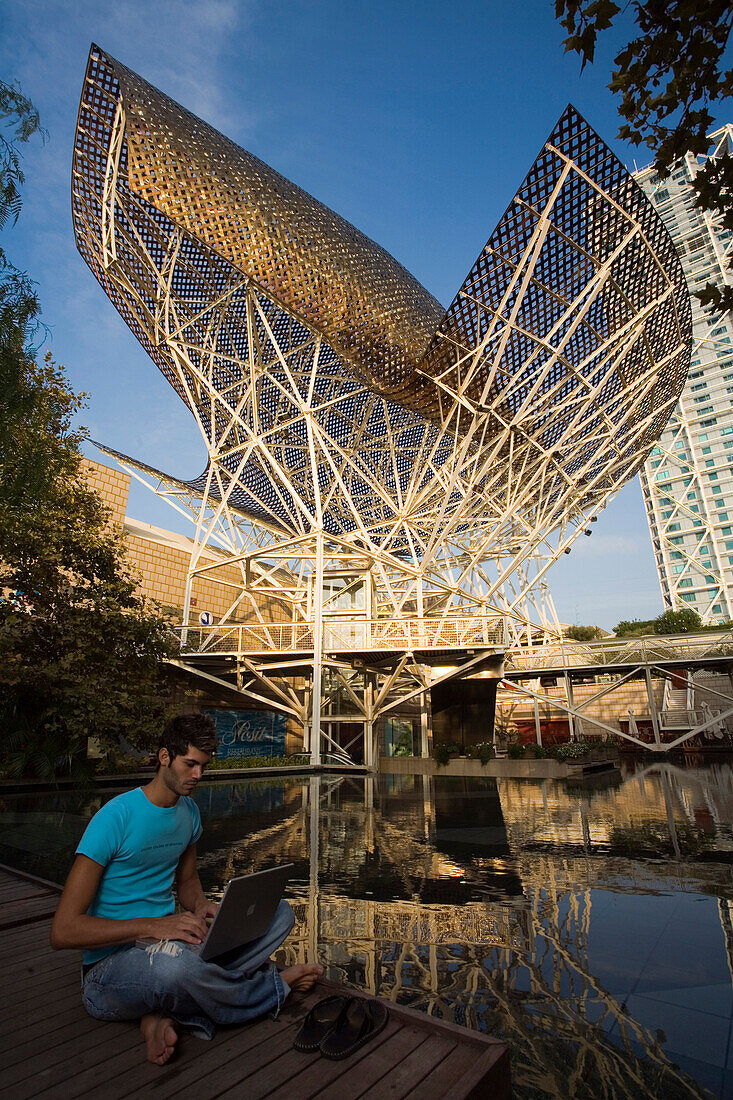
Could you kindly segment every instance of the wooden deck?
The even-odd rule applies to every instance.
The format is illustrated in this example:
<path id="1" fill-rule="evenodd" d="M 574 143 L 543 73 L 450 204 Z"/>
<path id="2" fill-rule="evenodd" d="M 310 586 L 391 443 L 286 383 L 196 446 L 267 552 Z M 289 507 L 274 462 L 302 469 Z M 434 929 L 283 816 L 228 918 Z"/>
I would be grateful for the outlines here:
<path id="1" fill-rule="evenodd" d="M 105 1024 L 89 1018 L 81 1005 L 78 952 L 54 952 L 49 945 L 49 928 L 59 895 L 56 887 L 0 870 L 0 960 L 3 972 L 0 1037 L 0 1093 L 16 1100 L 86 1097 L 110 1100 L 133 1096 L 209 1100 L 220 1097 L 341 1100 L 403 1098 L 434 1100 L 475 1097 L 510 1100 L 508 1047 L 502 1042 L 388 1002 L 390 1015 L 387 1026 L 375 1039 L 349 1058 L 339 1062 L 293 1051 L 292 1042 L 305 1011 L 320 997 L 335 988 L 322 983 L 308 996 L 292 996 L 276 1021 L 267 1017 L 242 1027 L 222 1029 L 211 1043 L 183 1034 L 175 1058 L 163 1068 L 145 1063 L 139 1030 L 136 1024 Z"/>

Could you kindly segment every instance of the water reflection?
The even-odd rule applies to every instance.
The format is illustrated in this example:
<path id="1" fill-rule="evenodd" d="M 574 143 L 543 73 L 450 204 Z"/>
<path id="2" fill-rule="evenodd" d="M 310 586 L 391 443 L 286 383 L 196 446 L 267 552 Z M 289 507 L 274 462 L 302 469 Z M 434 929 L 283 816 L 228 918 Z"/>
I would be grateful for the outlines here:
<path id="1" fill-rule="evenodd" d="M 728 1043 L 733 1010 L 732 840 L 733 771 L 728 764 L 690 770 L 661 762 L 594 785 L 446 777 L 328 777 L 206 785 L 196 793 L 206 828 L 199 850 L 204 889 L 217 896 L 231 876 L 289 860 L 296 866 L 290 894 L 298 922 L 283 954 L 285 962 L 321 959 L 333 978 L 511 1041 L 515 1088 L 520 1097 L 689 1097 L 726 1094 L 733 1084 Z M 64 874 L 85 821 L 111 792 L 101 795 L 7 796 L 0 805 L 0 859 L 54 879 Z"/>

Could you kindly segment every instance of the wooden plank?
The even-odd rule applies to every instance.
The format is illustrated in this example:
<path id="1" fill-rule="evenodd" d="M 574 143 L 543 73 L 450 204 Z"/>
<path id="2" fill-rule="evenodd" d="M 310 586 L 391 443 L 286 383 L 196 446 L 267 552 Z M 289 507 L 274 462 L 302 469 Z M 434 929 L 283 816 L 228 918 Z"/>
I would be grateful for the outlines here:
<path id="1" fill-rule="evenodd" d="M 10 1041 L 10 1036 L 23 1032 L 30 1028 L 34 1030 L 42 1029 L 49 1025 L 54 1016 L 77 1010 L 83 1014 L 79 987 L 64 989 L 60 996 L 49 1003 L 45 1003 L 43 999 L 35 1000 L 33 1004 L 28 1006 L 24 1003 L 17 1006 L 17 1014 L 6 1021 L 2 1027 L 2 1043 Z"/>
<path id="2" fill-rule="evenodd" d="M 107 1044 L 102 1043 L 77 1054 L 71 1050 L 66 1061 L 41 1069 L 16 1095 L 19 1100 L 28 1100 L 36 1096 L 56 1100 L 62 1096 L 66 1098 L 97 1095 L 96 1084 L 111 1079 L 116 1081 L 117 1095 L 121 1095 L 122 1079 L 127 1069 L 135 1066 L 145 1057 L 139 1027 L 130 1024 L 123 1028 L 118 1024 L 114 1036 L 110 1035 Z"/>
<path id="3" fill-rule="evenodd" d="M 14 929 L 6 931 L 2 938 L 2 944 L 0 944 L 0 951 L 5 952 L 7 951 L 8 944 L 32 940 L 34 937 L 43 939 L 44 937 L 47 943 L 53 917 L 49 916 L 46 922 L 36 920 L 24 927 L 20 926 Z"/>
<path id="4" fill-rule="evenodd" d="M 0 1020 L 12 1020 L 20 1014 L 36 1010 L 36 1005 L 50 1006 L 74 992 L 80 997 L 81 984 L 79 970 L 73 971 L 64 971 L 52 982 L 35 981 L 27 990 L 22 999 L 9 1003 L 5 1001 L 0 1009 Z"/>
<path id="5" fill-rule="evenodd" d="M 105 1041 L 109 1035 L 109 1025 L 91 1018 L 82 1010 L 81 1014 L 66 1015 L 60 1021 L 57 1017 L 54 1023 L 59 1022 L 59 1026 L 43 1032 L 43 1046 L 50 1051 L 67 1043 L 69 1045 L 61 1052 L 65 1058 L 69 1050 L 76 1051 L 77 1043 L 84 1044 L 89 1039 L 88 1045 L 92 1045 L 91 1040 L 96 1037 L 97 1041 Z M 26 1059 L 32 1060 L 37 1054 L 39 1043 L 38 1035 L 34 1032 L 32 1037 L 24 1037 L 4 1053 L 2 1058 L 3 1072 L 0 1076 L 2 1082 L 4 1072 L 9 1072 Z"/>
<path id="6" fill-rule="evenodd" d="M 304 1097 L 320 1091 L 327 1082 L 356 1066 L 368 1053 L 367 1047 L 355 1053 L 351 1058 L 336 1062 L 322 1058 L 318 1052 L 306 1054 L 293 1049 L 292 1042 L 297 1032 L 297 1026 L 292 1035 L 284 1037 L 281 1051 L 274 1060 L 247 1076 L 245 1085 L 248 1100 L 260 1100 L 265 1096 L 270 1097 L 274 1089 L 285 1091 L 292 1097 Z M 216 1095 L 222 1098 L 236 1095 L 238 1086 Z M 312 1084 L 311 1088 L 305 1087 L 303 1079 L 307 1074 Z M 374 1049 L 382 1038 L 381 1034 L 374 1039 Z M 392 1028 L 398 1028 L 400 1024 L 394 1023 Z"/>
<path id="7" fill-rule="evenodd" d="M 456 1041 L 437 1034 L 428 1034 L 427 1038 L 385 1076 L 365 1091 L 358 1090 L 357 1095 L 365 1100 L 382 1100 L 386 1098 L 397 1100 L 416 1087 L 456 1046 Z"/>
<path id="8" fill-rule="evenodd" d="M 299 1097 L 308 1097 L 318 1095 L 319 1099 L 330 1094 L 342 1098 L 346 1094 L 353 1095 L 351 1082 L 347 1085 L 343 1078 L 352 1074 L 361 1083 L 366 1080 L 365 1088 L 398 1061 L 403 1054 L 414 1048 L 415 1037 L 411 1034 L 407 1035 L 400 1041 L 399 1037 L 406 1030 L 400 1021 L 390 1018 L 383 1031 L 349 1058 L 340 1061 L 330 1060 L 320 1057 L 312 1065 L 307 1065 L 297 1051 L 290 1052 L 296 1063 L 297 1081 L 289 1081 L 272 1092 L 268 1100 L 295 1100 Z M 390 1050 L 389 1055 L 377 1051 L 383 1045 Z M 386 1066 L 384 1070 L 376 1070 L 377 1064 Z"/>
<path id="9" fill-rule="evenodd" d="M 25 898 L 40 897 L 54 897 L 58 902 L 58 895 L 46 887 L 42 887 L 28 882 L 17 881 L 19 882 L 7 883 L 0 886 L 0 906 L 7 902 Z"/>
<path id="10" fill-rule="evenodd" d="M 418 1051 L 427 1040 L 428 1034 L 425 1029 L 410 1024 L 406 1025 L 397 1020 L 400 1029 L 381 1046 L 377 1048 L 369 1058 L 365 1058 L 359 1066 L 358 1083 L 348 1080 L 349 1093 L 355 1098 L 380 1082 L 386 1077 L 409 1055 Z M 337 1080 L 319 1094 L 319 1100 L 342 1100 L 346 1086 L 343 1080 Z"/>
<path id="11" fill-rule="evenodd" d="M 458 1046 L 425 1078 L 405 1096 L 404 1100 L 441 1100 L 448 1095 L 466 1098 L 491 1096 L 493 1100 L 511 1100 L 508 1050 L 491 1047 L 479 1058 L 474 1047 L 465 1044 Z"/>
<path id="12" fill-rule="evenodd" d="M 31 882 L 46 887 L 60 894 L 63 887 L 57 883 L 27 872 L 12 868 L 7 865 L 0 863 L 0 874 L 8 881 L 15 881 L 22 880 Z"/>
<path id="13" fill-rule="evenodd" d="M 60 1030 L 68 1031 L 69 1040 L 86 1033 L 90 1026 L 102 1026 L 101 1022 L 92 1020 L 87 1014 L 79 1002 L 78 1007 L 70 1006 L 65 1012 L 56 1014 L 45 1022 L 43 1030 L 44 1041 L 51 1035 L 55 1041 L 56 1033 Z M 27 1025 L 19 1032 L 5 1036 L 0 1033 L 0 1053 L 3 1059 L 8 1058 L 14 1053 L 20 1043 L 25 1042 L 29 1034 L 36 1035 L 38 1030 Z"/>
<path id="14" fill-rule="evenodd" d="M 271 1041 L 287 1027 L 294 1035 L 307 1008 L 319 998 L 310 992 L 299 1002 L 285 1006 L 277 1019 L 266 1017 L 238 1027 L 221 1029 L 212 1042 L 205 1042 L 183 1033 L 178 1043 L 180 1051 L 155 1082 L 155 1098 L 180 1097 L 184 1088 L 191 1086 L 198 1100 L 211 1095 L 212 1082 L 217 1079 L 221 1067 L 237 1060 L 256 1059 L 260 1057 L 256 1052 L 258 1047 Z M 123 1095 L 136 1095 L 136 1089 L 143 1087 L 149 1076 L 145 1066 L 141 1065 L 126 1075 L 125 1084 L 129 1091 Z M 117 1100 L 119 1094 L 112 1085 L 100 1087 L 95 1091 L 95 1100 Z"/>
<path id="15" fill-rule="evenodd" d="M 299 1026 L 295 1022 L 259 1048 L 260 1060 L 238 1058 L 221 1067 L 215 1078 L 208 1085 L 208 1099 L 246 1095 L 247 1100 L 259 1100 L 284 1081 L 289 1081 L 296 1071 L 286 1061 L 281 1060 L 281 1055 L 292 1051 L 292 1044 Z M 195 1100 L 201 1093 L 197 1088 L 185 1087 L 178 1095 L 183 1100 Z M 302 1055 L 301 1068 L 320 1058 L 320 1052 Z"/>
<path id="16" fill-rule="evenodd" d="M 79 965 L 72 962 L 59 953 L 48 959 L 40 959 L 35 955 L 30 953 L 26 956 L 18 959 L 14 963 L 3 964 L 3 986 L 4 1000 L 7 1001 L 12 993 L 19 990 L 24 993 L 28 993 L 34 981 L 45 981 L 46 987 L 62 978 L 66 974 L 74 974 L 78 979 L 80 972 Z"/>
<path id="17" fill-rule="evenodd" d="M 0 1093 L 22 1083 L 28 1075 L 29 1065 L 32 1067 L 38 1089 L 46 1085 L 41 1083 L 44 1074 L 53 1073 L 56 1080 L 64 1077 L 64 1065 L 70 1062 L 76 1067 L 80 1056 L 98 1046 L 103 1046 L 102 1057 L 108 1057 L 110 1046 L 109 1025 L 89 1028 L 88 1024 L 99 1023 L 86 1016 L 87 1028 L 81 1032 L 72 1032 L 73 1044 L 69 1043 L 66 1033 L 67 1029 L 59 1029 L 54 1040 L 54 1033 L 44 1034 L 40 1043 L 38 1037 L 28 1043 L 20 1044 L 21 1056 L 11 1067 L 5 1059 L 0 1074 Z M 137 1022 L 134 1026 L 135 1036 L 143 1057 L 143 1045 Z"/>
<path id="18" fill-rule="evenodd" d="M 0 929 L 9 928 L 54 916 L 58 903 L 57 897 L 48 898 L 27 899 L 22 901 L 7 903 L 0 907 Z"/>

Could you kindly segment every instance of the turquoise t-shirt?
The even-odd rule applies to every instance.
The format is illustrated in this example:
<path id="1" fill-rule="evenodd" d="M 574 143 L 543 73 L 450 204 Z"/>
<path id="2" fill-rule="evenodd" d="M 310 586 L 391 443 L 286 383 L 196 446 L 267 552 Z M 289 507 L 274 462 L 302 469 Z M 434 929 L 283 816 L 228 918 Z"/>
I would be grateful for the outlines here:
<path id="1" fill-rule="evenodd" d="M 105 867 L 92 904 L 87 911 L 89 915 L 119 920 L 168 915 L 175 911 L 175 902 L 172 888 L 179 859 L 185 850 L 200 838 L 202 831 L 199 809 L 191 798 L 181 797 L 173 808 L 162 808 L 151 803 L 141 787 L 111 799 L 96 813 L 85 831 L 76 851 Z M 106 947 L 84 951 L 84 965 L 91 964 L 120 948 Z"/>

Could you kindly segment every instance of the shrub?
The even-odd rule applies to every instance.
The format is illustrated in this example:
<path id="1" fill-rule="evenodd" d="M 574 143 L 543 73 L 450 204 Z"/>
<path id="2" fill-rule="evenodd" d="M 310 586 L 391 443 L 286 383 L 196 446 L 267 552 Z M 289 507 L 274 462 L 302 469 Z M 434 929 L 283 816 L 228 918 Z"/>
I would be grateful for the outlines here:
<path id="1" fill-rule="evenodd" d="M 510 759 L 519 759 L 524 757 L 525 746 L 520 743 L 515 743 L 508 746 L 507 754 Z"/>
<path id="2" fill-rule="evenodd" d="M 582 740 L 577 742 L 570 742 L 557 746 L 554 754 L 558 760 L 562 761 L 582 758 L 590 752 L 591 746 Z"/>
<path id="3" fill-rule="evenodd" d="M 445 766 L 449 762 L 451 755 L 450 747 L 448 743 L 436 745 L 433 751 L 433 756 L 438 766 Z"/>
<path id="4" fill-rule="evenodd" d="M 307 764 L 309 760 L 308 756 L 299 754 L 288 756 L 248 756 L 219 758 L 213 757 L 207 766 L 207 770 L 244 769 L 271 767 L 287 767 Z"/>
<path id="5" fill-rule="evenodd" d="M 537 744 L 531 745 L 531 750 L 534 755 L 535 759 L 542 759 L 547 757 L 548 753 L 544 746 Z"/>
<path id="6" fill-rule="evenodd" d="M 480 742 L 475 748 L 476 754 L 482 765 L 486 765 L 493 757 L 493 745 L 489 742 Z"/>

